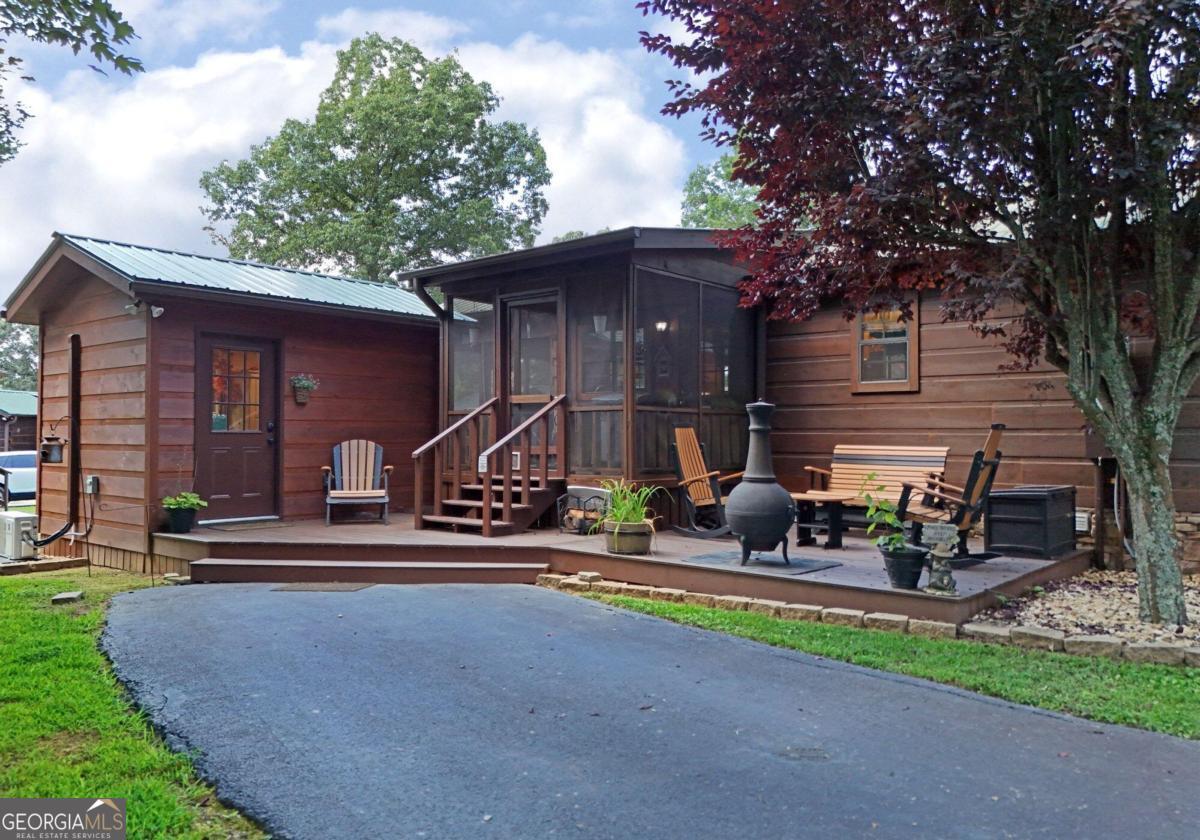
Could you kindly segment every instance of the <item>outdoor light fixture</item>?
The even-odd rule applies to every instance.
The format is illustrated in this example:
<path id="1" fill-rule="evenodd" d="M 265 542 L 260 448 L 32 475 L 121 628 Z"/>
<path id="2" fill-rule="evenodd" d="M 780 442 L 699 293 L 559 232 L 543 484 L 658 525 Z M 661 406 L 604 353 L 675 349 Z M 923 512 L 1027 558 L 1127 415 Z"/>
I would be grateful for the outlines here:
<path id="1" fill-rule="evenodd" d="M 665 320 L 660 320 L 655 322 L 655 327 L 656 331 L 660 333 L 664 333 L 668 330 L 669 322 Z"/>
<path id="2" fill-rule="evenodd" d="M 595 334 L 603 334 L 606 332 L 607 320 L 607 316 L 603 314 L 592 315 L 594 331 Z"/>

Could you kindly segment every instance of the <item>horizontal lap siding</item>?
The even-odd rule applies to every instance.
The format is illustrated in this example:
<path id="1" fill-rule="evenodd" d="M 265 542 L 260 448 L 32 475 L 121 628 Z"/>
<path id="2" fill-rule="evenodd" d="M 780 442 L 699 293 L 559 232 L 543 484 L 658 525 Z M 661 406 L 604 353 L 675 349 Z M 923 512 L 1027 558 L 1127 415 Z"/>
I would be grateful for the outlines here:
<path id="1" fill-rule="evenodd" d="M 432 322 L 428 327 L 264 310 L 249 307 L 219 306 L 164 301 L 165 314 L 155 322 L 154 332 L 159 408 L 157 485 L 160 495 L 192 488 L 194 465 L 195 338 L 200 333 L 224 333 L 277 340 L 280 347 L 282 480 L 280 513 L 286 517 L 316 516 L 324 512 L 320 467 L 329 463 L 331 446 L 342 440 L 359 437 L 375 440 L 384 447 L 386 462 L 397 467 L 392 477 L 392 507 L 412 506 L 411 451 L 436 433 L 437 361 L 437 328 Z M 298 373 L 309 373 L 321 381 L 306 406 L 296 405 L 287 379 Z"/>
<path id="2" fill-rule="evenodd" d="M 1027 372 L 1000 371 L 999 367 L 1010 360 L 994 340 L 980 338 L 961 323 L 942 323 L 936 301 L 922 303 L 920 345 L 920 392 L 912 393 L 851 394 L 851 327 L 837 311 L 824 310 L 807 322 L 791 324 L 771 322 L 768 333 L 767 385 L 769 398 L 778 405 L 772 437 L 776 469 L 784 484 L 794 490 L 809 486 L 804 465 L 828 467 L 835 444 L 949 445 L 948 480 L 955 484 L 964 481 L 972 454 L 981 446 L 991 422 L 1008 426 L 1002 444 L 1004 459 L 996 480 L 1002 486 L 1049 483 L 1077 485 L 1080 504 L 1092 503 L 1092 470 L 1085 451 L 1084 419 L 1066 392 L 1063 375 L 1046 364 Z M 1172 463 L 1177 505 L 1183 510 L 1200 510 L 1200 387 L 1185 404 Z"/>
<path id="3" fill-rule="evenodd" d="M 82 475 L 99 475 L 100 487 L 89 543 L 139 553 L 147 548 L 146 423 L 146 317 L 124 310 L 131 299 L 98 278 L 85 278 L 69 285 L 60 306 L 43 314 L 42 329 L 43 353 L 40 394 L 43 432 L 48 433 L 50 425 L 69 413 L 69 336 L 78 333 L 81 343 L 80 463 Z M 44 533 L 55 531 L 66 521 L 68 506 L 68 470 L 65 464 L 42 464 L 39 479 L 40 530 Z M 69 421 L 60 422 L 57 433 L 66 438 Z M 81 515 L 91 508 L 86 497 L 82 497 Z"/>

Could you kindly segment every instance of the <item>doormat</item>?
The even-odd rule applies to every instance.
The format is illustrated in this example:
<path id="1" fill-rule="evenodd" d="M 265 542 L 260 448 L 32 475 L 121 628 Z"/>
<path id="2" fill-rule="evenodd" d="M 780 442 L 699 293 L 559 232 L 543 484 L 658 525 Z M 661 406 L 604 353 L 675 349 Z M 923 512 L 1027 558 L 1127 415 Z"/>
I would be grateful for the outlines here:
<path id="1" fill-rule="evenodd" d="M 291 527 L 291 523 L 276 521 L 264 521 L 262 522 L 254 522 L 219 524 L 205 525 L 204 527 L 212 530 L 223 531 L 247 531 L 254 530 L 284 528 Z"/>
<path id="2" fill-rule="evenodd" d="M 841 566 L 840 562 L 828 560 L 799 557 L 792 557 L 789 565 L 785 564 L 781 554 L 752 554 L 746 565 L 741 567 L 741 553 L 740 549 L 712 553 L 684 558 L 684 562 L 717 567 L 731 567 L 761 570 L 768 569 L 795 576 Z"/>
<path id="3" fill-rule="evenodd" d="M 331 582 L 297 582 L 276 587 L 271 591 L 290 592 L 306 592 L 310 591 L 323 592 L 355 592 L 373 586 L 373 583 Z"/>

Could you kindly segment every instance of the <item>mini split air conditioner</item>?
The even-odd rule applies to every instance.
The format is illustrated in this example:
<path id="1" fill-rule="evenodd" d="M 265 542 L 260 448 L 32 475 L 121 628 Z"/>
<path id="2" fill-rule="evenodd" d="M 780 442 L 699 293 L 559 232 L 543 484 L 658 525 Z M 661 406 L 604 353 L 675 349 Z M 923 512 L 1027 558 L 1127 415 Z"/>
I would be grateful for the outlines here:
<path id="1" fill-rule="evenodd" d="M 26 534 L 30 540 L 37 536 L 37 516 L 31 513 L 14 511 L 0 511 L 0 558 L 13 561 L 30 559 L 36 556 L 36 547 L 23 538 Z"/>

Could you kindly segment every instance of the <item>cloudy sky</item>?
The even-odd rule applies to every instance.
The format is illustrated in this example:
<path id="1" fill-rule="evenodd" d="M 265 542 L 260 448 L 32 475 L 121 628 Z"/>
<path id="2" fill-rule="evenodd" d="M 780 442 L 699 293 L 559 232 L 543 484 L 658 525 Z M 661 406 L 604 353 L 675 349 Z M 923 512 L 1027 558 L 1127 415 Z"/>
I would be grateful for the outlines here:
<path id="1" fill-rule="evenodd" d="M 660 19 L 643 18 L 631 0 L 447 0 L 341 4 L 287 0 L 115 0 L 141 37 L 128 52 L 144 60 L 147 72 L 131 78 L 98 75 L 66 50 L 11 44 L 37 82 L 10 86 L 5 97 L 19 99 L 33 115 L 19 136 L 25 144 L 14 161 L 0 166 L 0 296 L 6 296 L 30 267 L 55 230 L 221 255 L 202 230 L 200 173 L 223 159 L 238 159 L 290 117 L 311 117 L 320 91 L 331 80 L 336 49 L 368 30 L 401 37 L 436 55 L 455 50 L 473 76 L 489 81 L 503 100 L 499 116 L 528 123 L 539 130 L 553 176 L 541 241 L 570 229 L 678 224 L 682 182 L 689 168 L 716 157 L 716 151 L 697 139 L 698 123 L 660 116 L 659 109 L 668 96 L 663 80 L 680 75 L 666 60 L 646 54 L 637 39 L 640 29 L 671 27 Z"/>

